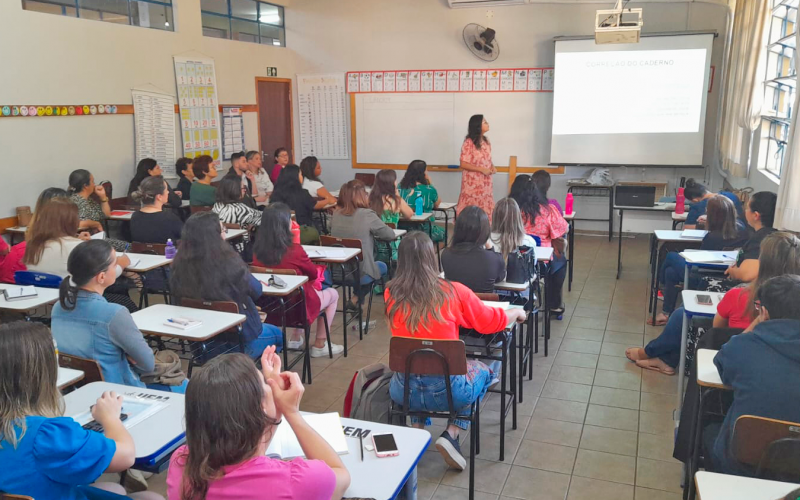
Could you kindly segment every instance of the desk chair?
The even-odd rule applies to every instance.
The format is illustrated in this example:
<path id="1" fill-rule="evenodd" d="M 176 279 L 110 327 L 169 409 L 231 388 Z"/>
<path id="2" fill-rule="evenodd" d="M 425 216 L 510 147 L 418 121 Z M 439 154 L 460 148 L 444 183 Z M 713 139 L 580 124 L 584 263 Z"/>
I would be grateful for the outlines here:
<path id="1" fill-rule="evenodd" d="M 212 207 L 210 206 L 202 206 L 192 205 L 191 204 L 190 209 L 191 214 L 202 212 L 210 211 Z"/>
<path id="2" fill-rule="evenodd" d="M 16 271 L 14 274 L 15 284 L 27 286 L 34 286 L 46 288 L 59 288 L 63 278 L 53 274 L 30 271 Z"/>
<path id="3" fill-rule="evenodd" d="M 169 286 L 169 278 L 167 266 L 163 266 L 155 270 L 140 274 L 142 282 L 142 288 L 138 305 L 139 309 L 149 306 L 149 302 L 148 295 L 152 293 L 162 295 L 166 304 L 171 304 L 170 300 L 171 292 Z M 132 242 L 130 248 L 131 253 L 137 253 L 153 255 L 165 255 L 166 244 L 160 244 L 136 242 Z M 161 287 L 152 287 L 148 285 L 148 281 L 153 279 L 153 275 L 156 272 L 161 274 L 163 281 Z"/>
<path id="4" fill-rule="evenodd" d="M 396 261 L 391 258 L 392 250 L 392 244 L 398 240 L 391 241 L 379 240 L 375 240 L 376 247 L 380 247 L 385 249 L 389 256 L 389 262 L 386 262 L 387 266 L 387 276 L 390 281 L 394 274 L 394 266 L 396 265 Z M 397 228 L 397 224 L 390 222 L 386 222 L 385 225 L 393 230 Z"/>
<path id="5" fill-rule="evenodd" d="M 83 379 L 75 384 L 74 387 L 77 388 L 90 383 L 105 381 L 99 363 L 95 360 L 70 355 L 60 352 L 58 356 L 58 362 L 60 367 L 68 368 L 83 371 L 84 375 Z"/>
<path id="6" fill-rule="evenodd" d="M 374 185 L 375 179 L 375 174 L 369 173 L 355 173 L 355 179 L 363 182 L 366 186 L 371 187 Z"/>
<path id="7" fill-rule="evenodd" d="M 480 421 L 479 417 L 480 401 L 476 400 L 471 406 L 469 416 L 457 416 L 459 408 L 454 408 L 450 376 L 467 375 L 466 349 L 463 340 L 429 340 L 401 337 L 392 337 L 390 343 L 389 364 L 392 371 L 404 375 L 404 393 L 402 406 L 391 401 L 389 412 L 390 424 L 395 416 L 402 419 L 402 424 L 406 426 L 406 421 L 409 416 L 424 418 L 462 419 L 470 421 L 469 491 L 469 499 L 474 500 L 474 485 L 475 457 L 480 451 L 479 435 Z M 440 411 L 412 410 L 409 405 L 410 395 L 410 374 L 444 376 L 449 411 Z"/>
<path id="8" fill-rule="evenodd" d="M 357 317 L 360 341 L 368 333 L 373 296 L 372 289 L 376 283 L 375 279 L 364 285 L 360 284 L 360 264 L 363 259 L 363 252 L 362 243 L 360 239 L 342 238 L 320 235 L 320 246 L 355 248 L 362 251 L 350 261 L 341 264 L 340 276 L 336 276 L 334 272 L 331 272 L 331 277 L 335 285 L 343 290 L 342 298 L 343 308 L 341 312 L 343 319 L 343 337 L 344 357 L 347 356 L 347 328 L 348 324 L 346 304 L 352 299 L 353 290 L 360 292 L 362 286 L 369 287 L 369 294 L 366 322 L 363 321 L 363 314 L 361 305 L 359 301 L 358 312 L 354 314 Z M 383 278 L 376 281 L 384 289 L 385 283 Z"/>
<path id="9" fill-rule="evenodd" d="M 191 378 L 192 369 L 194 365 L 200 366 L 217 355 L 233 351 L 236 347 L 230 347 L 230 344 L 238 344 L 239 352 L 244 353 L 244 342 L 242 332 L 242 324 L 235 326 L 236 341 L 231 343 L 229 339 L 221 339 L 217 345 L 216 339 L 212 339 L 205 341 L 195 342 L 200 344 L 199 349 L 199 355 L 194 352 L 190 352 L 191 356 L 187 371 L 187 378 Z M 239 313 L 238 306 L 235 302 L 227 301 L 206 301 L 198 299 L 193 299 L 183 298 L 180 302 L 180 306 L 185 307 L 238 314 Z M 185 344 L 181 343 L 182 352 L 185 352 L 184 345 Z M 159 345 L 164 342 L 159 339 Z M 199 363 L 197 358 L 200 358 Z"/>
<path id="10" fill-rule="evenodd" d="M 743 415 L 736 420 L 732 437 L 732 453 L 739 462 L 755 467 L 756 472 L 755 478 L 795 483 L 800 482 L 800 423 L 796 423 L 749 415 Z"/>

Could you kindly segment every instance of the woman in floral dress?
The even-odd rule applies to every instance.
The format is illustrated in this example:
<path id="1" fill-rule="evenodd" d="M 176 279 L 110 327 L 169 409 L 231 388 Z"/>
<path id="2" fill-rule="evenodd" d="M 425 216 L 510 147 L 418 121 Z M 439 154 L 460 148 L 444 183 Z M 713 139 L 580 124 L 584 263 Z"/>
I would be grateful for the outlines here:
<path id="1" fill-rule="evenodd" d="M 484 134 L 489 131 L 489 125 L 482 115 L 474 115 L 469 119 L 468 134 L 462 146 L 460 160 L 460 166 L 462 170 L 462 176 L 461 191 L 456 209 L 459 214 L 466 206 L 474 205 L 483 209 L 491 219 L 494 206 L 492 176 L 496 171 L 491 158 L 491 145 Z"/>

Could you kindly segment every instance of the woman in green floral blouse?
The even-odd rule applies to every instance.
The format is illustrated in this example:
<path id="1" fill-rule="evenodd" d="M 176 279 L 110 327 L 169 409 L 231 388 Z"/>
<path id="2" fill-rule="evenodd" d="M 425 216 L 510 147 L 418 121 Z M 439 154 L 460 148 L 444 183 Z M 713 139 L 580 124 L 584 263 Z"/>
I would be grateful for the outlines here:
<path id="1" fill-rule="evenodd" d="M 375 211 L 384 223 L 391 223 L 397 225 L 401 218 L 407 218 L 413 216 L 413 211 L 405 201 L 398 195 L 396 185 L 397 178 L 395 170 L 384 169 L 377 173 L 369 198 L 370 208 Z M 376 246 L 376 258 L 390 265 L 392 261 L 396 261 L 399 240 Z"/>
<path id="2" fill-rule="evenodd" d="M 439 206 L 440 202 L 437 190 L 432 184 L 426 170 L 427 166 L 426 162 L 419 160 L 415 160 L 410 163 L 404 176 L 399 185 L 399 194 L 410 207 L 415 207 L 416 198 L 421 196 L 423 200 L 423 212 L 430 212 Z M 421 229 L 430 233 L 432 239 L 435 243 L 444 241 L 444 229 L 437 225 L 433 224 L 435 218 L 431 216 L 431 221 L 427 224 L 432 227 L 425 226 Z"/>

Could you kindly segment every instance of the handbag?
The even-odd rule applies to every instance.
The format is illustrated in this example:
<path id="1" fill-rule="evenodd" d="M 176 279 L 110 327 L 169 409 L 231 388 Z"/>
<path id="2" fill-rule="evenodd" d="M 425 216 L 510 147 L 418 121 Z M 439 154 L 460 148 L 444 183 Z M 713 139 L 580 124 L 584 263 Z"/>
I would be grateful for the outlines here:
<path id="1" fill-rule="evenodd" d="M 506 269 L 506 282 L 520 284 L 529 283 L 536 275 L 536 261 L 535 252 L 529 247 L 519 247 L 508 254 Z"/>
<path id="2" fill-rule="evenodd" d="M 155 364 L 155 368 L 153 372 L 141 375 L 140 380 L 146 384 L 161 384 L 169 386 L 180 386 L 187 377 L 182 370 L 181 361 L 177 353 L 171 350 L 154 350 Z"/>

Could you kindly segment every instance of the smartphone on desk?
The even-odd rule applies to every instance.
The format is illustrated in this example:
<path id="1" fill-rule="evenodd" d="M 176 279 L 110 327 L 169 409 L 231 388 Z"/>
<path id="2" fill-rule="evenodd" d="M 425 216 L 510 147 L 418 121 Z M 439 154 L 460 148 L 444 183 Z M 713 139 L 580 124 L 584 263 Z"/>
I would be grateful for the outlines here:
<path id="1" fill-rule="evenodd" d="M 389 433 L 385 434 L 373 434 L 372 437 L 373 444 L 377 457 L 380 458 L 400 455 L 393 434 Z"/>
<path id="2" fill-rule="evenodd" d="M 704 294 L 699 294 L 696 296 L 696 300 L 699 305 L 709 306 L 713 305 L 713 301 L 710 295 Z"/>

